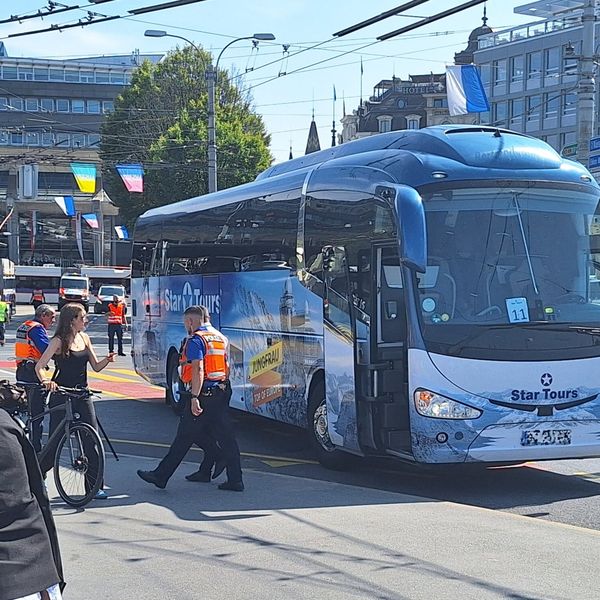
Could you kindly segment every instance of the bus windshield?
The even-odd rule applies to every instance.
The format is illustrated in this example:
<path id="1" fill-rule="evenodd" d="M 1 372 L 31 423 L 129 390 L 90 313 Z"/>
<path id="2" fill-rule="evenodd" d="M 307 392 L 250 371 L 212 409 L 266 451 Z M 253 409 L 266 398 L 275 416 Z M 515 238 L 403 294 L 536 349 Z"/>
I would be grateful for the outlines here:
<path id="1" fill-rule="evenodd" d="M 600 277 L 600 241 L 600 217 L 596 216 L 599 194 L 582 187 L 549 188 L 533 183 L 526 185 L 495 182 L 494 186 L 487 187 L 479 183 L 463 187 L 439 186 L 421 190 L 426 213 L 428 242 L 428 265 L 426 273 L 418 278 L 418 299 L 423 337 L 430 351 L 480 358 L 547 358 L 560 349 L 572 349 L 574 356 L 600 355 L 600 328 L 600 302 L 598 284 Z"/>

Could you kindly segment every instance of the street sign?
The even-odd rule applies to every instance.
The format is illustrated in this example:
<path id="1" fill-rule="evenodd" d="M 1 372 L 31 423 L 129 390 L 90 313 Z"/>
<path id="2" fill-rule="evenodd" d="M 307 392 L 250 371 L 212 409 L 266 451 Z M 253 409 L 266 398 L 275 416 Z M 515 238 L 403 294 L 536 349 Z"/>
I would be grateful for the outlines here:
<path id="1" fill-rule="evenodd" d="M 600 151 L 600 137 L 598 137 L 590 139 L 590 147 L 589 145 L 590 152 L 599 151 Z"/>
<path id="2" fill-rule="evenodd" d="M 589 159 L 589 169 L 596 169 L 600 168 L 600 155 L 591 155 Z"/>
<path id="3" fill-rule="evenodd" d="M 577 143 L 575 143 L 563 147 L 561 154 L 563 158 L 570 158 L 576 156 L 578 147 Z"/>

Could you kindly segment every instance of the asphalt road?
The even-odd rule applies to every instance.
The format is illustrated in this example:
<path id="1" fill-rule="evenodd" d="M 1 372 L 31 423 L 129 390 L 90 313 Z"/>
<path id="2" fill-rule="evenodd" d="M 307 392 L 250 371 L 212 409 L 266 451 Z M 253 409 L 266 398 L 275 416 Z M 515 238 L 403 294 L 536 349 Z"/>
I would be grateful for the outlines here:
<path id="1" fill-rule="evenodd" d="M 541 462 L 508 468 L 452 468 L 426 469 L 404 464 L 392 459 L 355 459 L 348 470 L 341 472 L 329 471 L 314 462 L 310 454 L 304 432 L 295 428 L 238 412 L 235 417 L 240 447 L 243 453 L 243 468 L 259 472 L 282 474 L 296 478 L 361 487 L 513 513 L 535 519 L 539 519 L 596 530 L 600 530 L 600 459 Z M 177 419 L 163 401 L 164 391 L 147 384 L 134 373 L 131 359 L 127 355 L 100 374 L 90 374 L 91 386 L 104 390 L 103 399 L 97 403 L 97 411 L 118 452 L 148 458 L 161 458 L 176 431 Z M 18 315 L 7 330 L 7 345 L 0 349 L 0 374 L 10 376 L 14 370 L 10 362 L 13 352 L 14 329 L 30 311 L 27 307 L 19 307 Z M 90 315 L 89 333 L 100 357 L 107 351 L 106 326 L 105 318 L 99 315 Z M 192 450 L 187 458 L 193 462 L 201 457 L 200 452 Z M 180 478 L 191 469 L 187 466 L 180 469 L 173 478 Z M 130 339 L 126 335 L 126 353 Z"/>

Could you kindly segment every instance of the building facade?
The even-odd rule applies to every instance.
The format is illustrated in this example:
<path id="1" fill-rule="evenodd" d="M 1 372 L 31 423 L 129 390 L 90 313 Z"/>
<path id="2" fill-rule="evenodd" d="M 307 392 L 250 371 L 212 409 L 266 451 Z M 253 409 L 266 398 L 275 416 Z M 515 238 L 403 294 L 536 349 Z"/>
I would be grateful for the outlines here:
<path id="1" fill-rule="evenodd" d="M 4 46 L 0 44 L 0 210 L 7 214 L 13 209 L 0 251 L 19 264 L 51 264 L 69 266 L 80 263 L 101 265 L 114 263 L 117 242 L 114 227 L 118 223 L 118 209 L 103 192 L 101 180 L 96 183 L 96 195 L 80 193 L 70 167 L 72 162 L 93 163 L 99 167 L 100 130 L 104 116 L 113 110 L 115 99 L 129 83 L 134 70 L 145 58 L 157 62 L 162 55 L 94 57 L 68 60 L 55 60 L 9 57 Z M 77 213 L 96 213 L 99 223 L 98 230 L 82 224 L 83 261 L 77 246 L 75 219 L 66 217 L 54 200 L 55 196 L 74 196 Z"/>

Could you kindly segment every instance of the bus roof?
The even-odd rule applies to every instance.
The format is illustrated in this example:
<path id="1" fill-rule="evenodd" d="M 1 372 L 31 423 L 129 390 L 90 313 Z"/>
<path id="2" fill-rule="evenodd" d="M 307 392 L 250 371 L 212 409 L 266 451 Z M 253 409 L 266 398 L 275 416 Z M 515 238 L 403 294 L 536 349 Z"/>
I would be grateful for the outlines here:
<path id="1" fill-rule="evenodd" d="M 520 133 L 485 125 L 443 125 L 414 130 L 395 131 L 364 138 L 274 165 L 263 172 L 253 182 L 218 192 L 158 207 L 145 212 L 137 221 L 150 223 L 162 219 L 200 211 L 254 197 L 270 195 L 301 187 L 307 172 L 328 166 L 351 167 L 361 166 L 379 170 L 383 176 L 381 183 L 389 180 L 415 187 L 436 181 L 432 173 L 440 170 L 449 181 L 495 179 L 506 179 L 558 181 L 598 186 L 587 170 L 579 163 L 561 158 L 551 146 L 536 138 Z"/>

